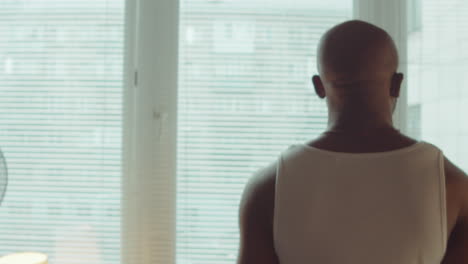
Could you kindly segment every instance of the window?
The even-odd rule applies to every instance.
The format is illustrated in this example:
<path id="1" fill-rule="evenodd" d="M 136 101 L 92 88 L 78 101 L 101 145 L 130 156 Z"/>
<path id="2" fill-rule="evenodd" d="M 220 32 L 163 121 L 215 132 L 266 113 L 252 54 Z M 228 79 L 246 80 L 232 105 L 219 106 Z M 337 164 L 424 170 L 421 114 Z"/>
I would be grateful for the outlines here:
<path id="1" fill-rule="evenodd" d="M 180 12 L 180 31 L 185 32 L 196 26 L 198 35 L 203 36 L 203 44 L 195 46 L 185 39 L 180 45 L 178 114 L 177 227 L 177 264 L 234 263 L 237 256 L 238 238 L 238 205 L 241 193 L 248 178 L 257 170 L 275 159 L 280 151 L 290 144 L 302 142 L 320 133 L 326 126 L 326 111 L 324 102 L 317 98 L 312 88 L 310 78 L 315 72 L 315 50 L 321 34 L 331 26 L 351 17 L 351 1 L 343 0 L 325 4 L 321 1 L 304 1 L 295 6 L 284 0 L 270 1 L 266 9 L 263 1 L 219 1 L 215 2 L 182 0 Z"/>
<path id="2" fill-rule="evenodd" d="M 66 264 L 76 263 L 113 264 L 120 263 L 120 226 L 122 113 L 123 77 L 124 1 L 119 0 L 29 1 L 8 1 L 0 1 L 0 145 L 8 162 L 10 183 L 5 199 L 0 208 L 0 256 L 11 252 L 40 251 L 49 255 L 49 263 Z"/>
<path id="3" fill-rule="evenodd" d="M 468 162 L 466 158 L 468 154 L 468 128 L 465 115 L 468 111 L 468 93 L 466 89 L 468 85 L 468 79 L 465 73 L 468 69 L 468 22 L 465 18 L 468 2 L 461 0 L 456 0 L 448 2 L 443 2 L 435 0 L 422 0 L 422 29 L 419 35 L 409 35 L 408 52 L 408 100 L 410 109 L 419 109 L 419 113 L 408 120 L 410 127 L 419 127 L 421 138 L 439 146 L 444 150 L 445 154 L 464 170 L 468 172 Z"/>
<path id="4" fill-rule="evenodd" d="M 435 0 L 392 1 L 358 0 L 160 0 L 69 0 L 0 0 L 0 145 L 9 163 L 10 184 L 6 198 L 0 209 L 0 255 L 18 251 L 42 251 L 50 256 L 50 263 L 170 263 L 185 264 L 234 263 L 238 248 L 238 203 L 246 181 L 255 171 L 273 161 L 289 145 L 303 142 L 321 133 L 327 124 L 325 101 L 316 98 L 310 79 L 316 70 L 316 47 L 323 32 L 335 24 L 356 16 L 387 28 L 395 37 L 403 55 L 408 51 L 408 104 L 400 104 L 398 114 L 410 135 L 433 142 L 442 147 L 448 156 L 467 171 L 468 126 L 463 117 L 468 105 L 467 78 L 465 72 L 468 67 L 468 25 L 463 13 L 468 7 L 464 0 L 454 0 L 447 3 Z M 404 19 L 393 19 L 408 13 L 408 29 Z"/>

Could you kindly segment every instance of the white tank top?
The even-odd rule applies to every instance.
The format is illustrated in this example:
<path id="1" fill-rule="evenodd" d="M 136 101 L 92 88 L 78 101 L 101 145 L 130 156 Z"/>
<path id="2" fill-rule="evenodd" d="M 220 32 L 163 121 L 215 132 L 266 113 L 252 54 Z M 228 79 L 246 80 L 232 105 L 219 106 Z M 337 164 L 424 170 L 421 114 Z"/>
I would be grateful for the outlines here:
<path id="1" fill-rule="evenodd" d="M 281 264 L 437 264 L 442 261 L 447 243 L 445 182 L 443 156 L 440 150 L 431 144 L 420 142 L 408 147 L 393 151 L 377 153 L 343 153 L 327 151 L 304 145 L 295 145 L 281 155 L 277 170 L 274 222 L 274 239 L 276 252 Z"/>

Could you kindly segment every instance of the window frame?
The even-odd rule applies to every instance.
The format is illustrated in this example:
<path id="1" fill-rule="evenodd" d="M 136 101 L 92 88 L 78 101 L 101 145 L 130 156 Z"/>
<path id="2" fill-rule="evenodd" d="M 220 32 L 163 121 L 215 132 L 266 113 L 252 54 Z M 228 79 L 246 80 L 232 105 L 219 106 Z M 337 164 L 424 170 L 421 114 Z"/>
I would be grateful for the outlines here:
<path id="1" fill-rule="evenodd" d="M 178 1 L 170 0 L 126 0 L 126 21 L 125 60 L 124 64 L 125 80 L 123 151 L 122 194 L 121 206 L 122 210 L 122 248 L 121 257 L 122 263 L 175 263 L 175 242 L 176 146 L 178 46 Z"/>

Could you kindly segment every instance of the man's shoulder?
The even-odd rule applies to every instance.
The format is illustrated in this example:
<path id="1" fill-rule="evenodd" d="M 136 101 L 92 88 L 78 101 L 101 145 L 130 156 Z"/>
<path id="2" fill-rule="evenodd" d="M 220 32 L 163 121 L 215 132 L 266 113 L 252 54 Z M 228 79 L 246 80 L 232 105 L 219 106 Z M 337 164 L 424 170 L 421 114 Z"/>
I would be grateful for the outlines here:
<path id="1" fill-rule="evenodd" d="M 240 205 L 239 220 L 240 236 L 239 259 L 238 263 L 279 263 L 277 256 L 275 252 L 273 229 L 273 218 L 275 189 L 276 163 L 271 165 L 255 173 L 249 180 L 245 188 Z"/>
<path id="2" fill-rule="evenodd" d="M 448 159 L 444 157 L 444 165 L 445 179 L 447 190 L 454 192 L 462 198 L 468 198 L 468 178 L 467 174 Z"/>
<path id="3" fill-rule="evenodd" d="M 273 213 L 275 193 L 276 173 L 277 163 L 273 163 L 268 166 L 260 170 L 250 177 L 246 185 L 243 193 L 240 205 L 241 220 L 248 221 L 261 221 L 265 224 L 272 225 L 271 221 Z"/>
<path id="4" fill-rule="evenodd" d="M 255 199 L 265 199 L 268 197 L 274 196 L 276 179 L 277 167 L 277 162 L 271 164 L 266 167 L 261 169 L 252 175 L 248 181 L 245 188 L 244 193 L 244 198 Z"/>
<path id="5" fill-rule="evenodd" d="M 445 158 L 444 161 L 444 166 L 445 178 L 446 190 L 448 226 L 449 230 L 450 231 L 454 229 L 455 225 L 461 221 L 464 221 L 468 223 L 468 177 L 466 173 L 450 161 L 449 159 Z"/>
<path id="6" fill-rule="evenodd" d="M 292 145 L 282 151 L 277 161 L 273 162 L 254 173 L 249 179 L 244 189 L 241 202 L 241 210 L 248 211 L 251 205 L 257 207 L 253 210 L 264 209 L 271 215 L 274 207 L 275 191 L 278 167 L 281 167 L 279 163 L 283 163 L 284 158 L 290 161 L 300 154 L 300 145 Z"/>
<path id="7" fill-rule="evenodd" d="M 466 250 L 468 247 L 468 178 L 467 174 L 447 159 L 446 157 L 444 163 L 446 189 L 448 230 L 448 245 L 446 254 L 442 263 L 446 264 L 457 263 L 468 263 L 468 255 Z"/>

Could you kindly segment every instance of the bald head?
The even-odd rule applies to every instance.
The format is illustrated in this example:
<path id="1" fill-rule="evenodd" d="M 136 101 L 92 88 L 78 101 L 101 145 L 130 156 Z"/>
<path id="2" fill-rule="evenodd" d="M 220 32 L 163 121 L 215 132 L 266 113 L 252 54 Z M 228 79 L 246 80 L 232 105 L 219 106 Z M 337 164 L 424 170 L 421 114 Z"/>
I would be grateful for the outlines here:
<path id="1" fill-rule="evenodd" d="M 398 56 L 395 44 L 389 34 L 383 30 L 371 24 L 361 21 L 354 20 L 343 23 L 336 26 L 329 30 L 321 39 L 318 50 L 318 60 L 317 62 L 319 73 L 323 81 L 337 86 L 389 79 L 396 72 L 398 64 Z"/>
<path id="2" fill-rule="evenodd" d="M 396 46 L 389 34 L 374 25 L 361 21 L 354 20 L 337 25 L 328 31 L 321 39 L 318 50 L 318 59 L 317 63 L 320 76 L 314 76 L 312 80 L 316 91 L 319 97 L 326 98 L 329 111 L 329 123 L 341 123 L 336 120 L 346 120 L 356 124 L 356 120 L 373 120 L 377 123 L 382 122 L 386 124 L 391 124 L 392 116 L 400 90 L 403 78 L 403 74 L 396 72 L 398 65 L 398 56 Z"/>

